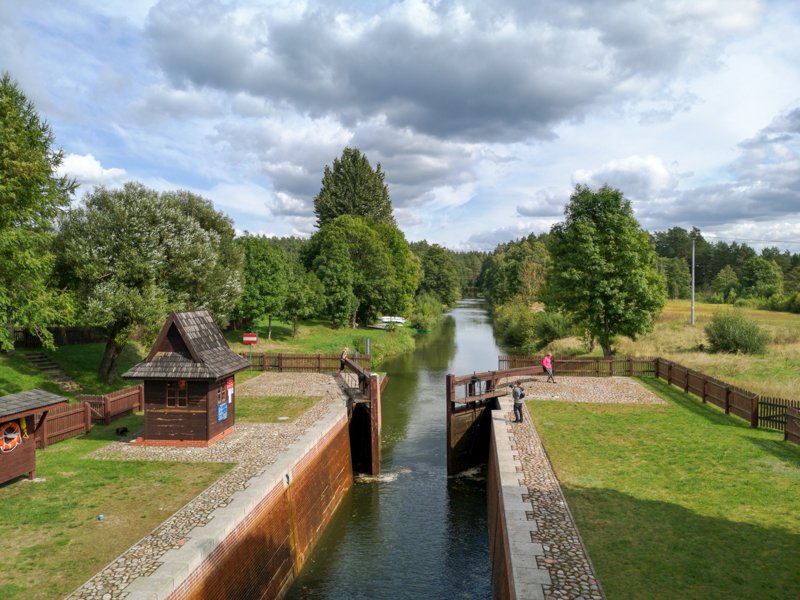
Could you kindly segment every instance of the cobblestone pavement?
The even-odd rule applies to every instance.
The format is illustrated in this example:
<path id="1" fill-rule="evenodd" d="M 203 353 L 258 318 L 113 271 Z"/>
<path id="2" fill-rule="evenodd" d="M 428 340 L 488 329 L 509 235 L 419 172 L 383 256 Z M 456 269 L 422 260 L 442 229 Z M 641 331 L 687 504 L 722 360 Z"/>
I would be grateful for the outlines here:
<path id="1" fill-rule="evenodd" d="M 322 399 L 294 422 L 282 424 L 236 424 L 234 433 L 208 448 L 178 448 L 133 446 L 120 442 L 112 443 L 93 454 L 97 459 L 178 461 L 195 462 L 232 462 L 238 464 L 144 538 L 127 550 L 69 596 L 68 600 L 108 600 L 126 597 L 124 589 L 137 577 L 150 575 L 160 564 L 159 559 L 168 551 L 184 544 L 186 535 L 196 527 L 206 525 L 213 510 L 228 505 L 234 493 L 247 487 L 248 481 L 258 475 L 309 427 L 335 406 L 342 406 L 346 397 L 337 380 L 328 375 L 301 373 L 265 373 L 237 386 L 237 395 L 297 395 L 318 396 Z"/>
<path id="2" fill-rule="evenodd" d="M 546 600 L 603 600 L 605 596 L 601 586 L 537 431 L 526 408 L 523 424 L 513 424 L 513 412 L 507 413 L 514 448 L 522 465 L 523 478 L 520 483 L 529 489 L 526 499 L 533 506 L 528 518 L 537 523 L 537 531 L 531 531 L 531 542 L 542 544 L 544 555 L 536 558 L 538 567 L 548 569 L 552 583 L 543 587 Z M 557 377 L 557 384 L 547 384 L 544 379 L 530 378 L 522 381 L 527 400 L 544 399 L 583 402 L 665 404 L 662 400 L 634 380 L 623 377 Z"/>
<path id="3" fill-rule="evenodd" d="M 545 400 L 562 400 L 572 402 L 591 403 L 668 404 L 633 378 L 615 376 L 611 377 L 556 377 L 556 384 L 547 383 L 545 377 L 534 377 L 522 378 L 522 384 L 525 390 L 526 400 L 538 399 Z"/>

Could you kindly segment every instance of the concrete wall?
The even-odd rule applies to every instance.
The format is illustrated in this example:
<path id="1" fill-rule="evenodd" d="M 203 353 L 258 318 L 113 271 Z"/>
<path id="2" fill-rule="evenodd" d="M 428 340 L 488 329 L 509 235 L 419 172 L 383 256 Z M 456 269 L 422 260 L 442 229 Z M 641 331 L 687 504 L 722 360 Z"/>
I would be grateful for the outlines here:
<path id="1" fill-rule="evenodd" d="M 527 499 L 530 490 L 523 484 L 522 466 L 516 451 L 512 446 L 513 435 L 509 430 L 510 422 L 505 418 L 512 410 L 510 396 L 498 398 L 500 408 L 491 412 L 491 430 L 487 472 L 487 514 L 492 572 L 493 598 L 500 600 L 524 599 L 529 600 L 544 599 L 543 584 L 550 584 L 548 570 L 538 567 L 536 557 L 544 554 L 540 544 L 532 543 L 531 532 L 536 530 L 536 523 L 528 518 L 533 506 Z M 526 420 L 530 418 L 526 410 Z"/>
<path id="2" fill-rule="evenodd" d="M 343 409 L 328 413 L 260 475 L 250 480 L 247 488 L 236 493 L 228 505 L 213 512 L 209 523 L 193 530 L 182 547 L 168 552 L 162 557 L 163 563 L 150 577 L 139 577 L 123 591 L 128 592 L 127 600 L 249 598 L 281 598 L 303 565 L 345 494 L 353 483 L 346 413 Z"/>

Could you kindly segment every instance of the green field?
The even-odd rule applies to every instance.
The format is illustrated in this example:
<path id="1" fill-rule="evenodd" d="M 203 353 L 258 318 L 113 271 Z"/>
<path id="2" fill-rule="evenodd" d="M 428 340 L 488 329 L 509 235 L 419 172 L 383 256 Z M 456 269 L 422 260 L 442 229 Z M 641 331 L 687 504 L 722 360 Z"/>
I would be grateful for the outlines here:
<path id="1" fill-rule="evenodd" d="M 646 384 L 669 402 L 668 406 L 593 404 L 535 401 L 527 403 L 609 600 L 630 599 L 726 599 L 736 598 L 783 599 L 800 597 L 800 448 L 782 441 L 782 434 L 758 430 L 659 381 L 645 378 Z"/>
<path id="2" fill-rule="evenodd" d="M 132 431 L 141 429 L 143 416 L 133 415 L 116 421 L 108 427 L 95 425 L 91 433 L 51 445 L 46 451 L 37 451 L 37 481 L 19 480 L 0 486 L 0 537 L 4 540 L 5 550 L 0 557 L 0 593 L 3 597 L 49 600 L 64 597 L 170 516 L 229 469 L 231 465 L 169 462 L 96 460 L 89 457 L 90 453 L 116 438 L 115 427 L 126 426 Z"/>
<path id="3" fill-rule="evenodd" d="M 770 333 L 772 340 L 766 353 L 762 355 L 713 354 L 702 348 L 709 346 L 703 329 L 715 311 L 735 310 L 730 306 L 704 303 L 695 303 L 695 326 L 690 325 L 690 302 L 685 300 L 672 300 L 667 303 L 652 332 L 633 340 L 623 337 L 618 340 L 615 349 L 619 355 L 662 357 L 751 391 L 764 395 L 800 400 L 800 314 L 770 311 L 747 308 L 737 309 L 760 324 Z M 555 342 L 551 347 L 557 356 L 583 353 L 579 341 L 573 337 Z M 602 355 L 598 347 L 592 355 Z"/>
<path id="4" fill-rule="evenodd" d="M 268 352 L 339 354 L 345 346 L 349 347 L 351 355 L 356 351 L 364 353 L 366 346 L 366 338 L 370 339 L 374 366 L 378 365 L 385 358 L 413 350 L 414 346 L 414 331 L 408 328 L 400 327 L 393 331 L 361 328 L 353 329 L 347 327 L 333 328 L 324 323 L 314 321 L 301 323 L 296 338 L 292 337 L 292 328 L 291 324 L 272 319 L 272 340 L 267 340 L 267 325 L 265 321 L 260 321 L 246 331 L 258 333 L 258 344 L 251 346 L 242 345 L 242 330 L 233 330 L 225 332 L 225 336 L 232 349 L 237 352 L 246 352 L 250 348 L 255 352 Z"/>

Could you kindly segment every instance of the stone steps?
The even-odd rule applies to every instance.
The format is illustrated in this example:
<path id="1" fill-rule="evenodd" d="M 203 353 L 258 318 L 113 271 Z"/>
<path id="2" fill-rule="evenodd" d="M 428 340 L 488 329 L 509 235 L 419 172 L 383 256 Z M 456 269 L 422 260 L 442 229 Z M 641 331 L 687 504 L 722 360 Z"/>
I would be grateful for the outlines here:
<path id="1" fill-rule="evenodd" d="M 36 352 L 24 354 L 32 365 L 41 371 L 56 383 L 62 391 L 71 392 L 76 392 L 81 390 L 81 386 L 73 380 L 54 362 L 46 354 Z"/>

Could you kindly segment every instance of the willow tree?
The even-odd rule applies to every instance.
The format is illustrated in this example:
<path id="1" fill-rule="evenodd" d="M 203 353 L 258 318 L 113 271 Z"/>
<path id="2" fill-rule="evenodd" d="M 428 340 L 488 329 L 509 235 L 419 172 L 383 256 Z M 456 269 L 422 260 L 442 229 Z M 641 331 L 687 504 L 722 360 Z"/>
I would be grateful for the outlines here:
<path id="1" fill-rule="evenodd" d="M 556 306 L 573 317 L 574 322 L 581 325 L 598 340 L 606 357 L 611 356 L 616 336 L 623 335 L 633 338 L 652 329 L 653 323 L 666 302 L 665 281 L 656 269 L 656 255 L 654 245 L 648 233 L 642 229 L 633 215 L 632 207 L 621 191 L 605 185 L 596 191 L 578 184 L 565 209 L 565 220 L 553 226 L 547 244 L 551 260 L 547 271 L 546 298 L 548 305 Z"/>
<path id="2" fill-rule="evenodd" d="M 155 332 L 170 310 L 207 308 L 219 322 L 225 322 L 241 293 L 242 254 L 234 241 L 234 231 L 230 219 L 214 210 L 210 201 L 186 192 L 157 192 L 136 183 L 128 183 L 121 189 L 96 188 L 85 196 L 83 204 L 68 211 L 62 221 L 57 241 L 61 262 L 61 275 L 75 290 L 81 301 L 85 321 L 105 328 L 107 338 L 106 347 L 99 371 L 103 381 L 111 382 L 115 379 L 117 361 L 130 334 L 139 328 Z"/>

